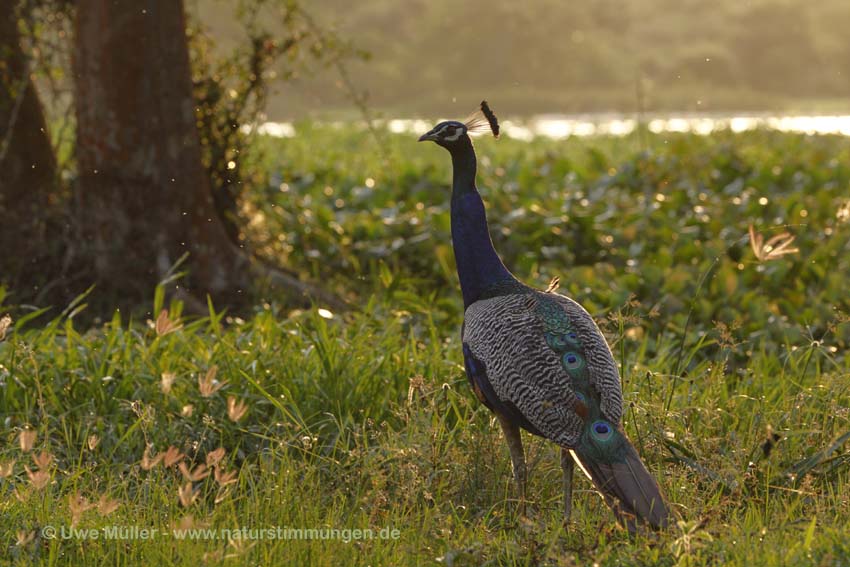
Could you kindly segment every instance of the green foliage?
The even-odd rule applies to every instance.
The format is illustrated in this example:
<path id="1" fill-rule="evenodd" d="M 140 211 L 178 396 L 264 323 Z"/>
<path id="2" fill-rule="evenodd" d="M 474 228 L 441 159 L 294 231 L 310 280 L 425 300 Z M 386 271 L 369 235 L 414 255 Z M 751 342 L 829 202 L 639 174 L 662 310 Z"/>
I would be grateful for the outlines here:
<path id="1" fill-rule="evenodd" d="M 710 361 L 696 367 L 685 382 L 674 378 L 675 345 L 667 344 L 668 356 L 646 358 L 647 339 L 627 341 L 632 378 L 626 380 L 626 396 L 631 403 L 626 427 L 684 521 L 656 541 L 642 537 L 634 543 L 613 527 L 611 513 L 590 491 L 579 490 L 569 532 L 560 525 L 558 455 L 551 445 L 526 436 L 531 473 L 531 521 L 517 519 L 509 461 L 500 436 L 489 415 L 468 391 L 453 327 L 435 327 L 430 306 L 405 311 L 376 299 L 359 314 L 328 320 L 314 312 L 284 313 L 271 304 L 244 321 L 215 312 L 170 331 L 162 324 L 127 324 L 119 318 L 81 334 L 68 314 L 37 330 L 19 322 L 0 345 L 0 405 L 6 418 L 0 467 L 16 461 L 0 484 L 7 497 L 3 509 L 8 555 L 22 562 L 109 561 L 135 564 L 164 559 L 176 565 L 218 561 L 275 563 L 416 564 L 451 560 L 453 565 L 598 563 L 727 564 L 817 564 L 828 557 L 847 558 L 848 477 L 846 364 L 799 379 L 806 352 L 788 350 L 784 361 L 760 351 L 751 358 L 747 379 L 738 380 Z M 154 528 L 166 533 L 183 526 L 235 529 L 273 527 L 399 529 L 399 538 L 359 542 L 272 540 L 229 542 L 224 531 L 218 540 L 176 541 L 172 534 L 141 540 L 37 539 L 17 546 L 13 539 L 47 527 L 71 527 L 95 530 L 115 525 Z M 227 452 L 218 470 L 235 475 L 236 483 L 221 487 L 213 475 L 193 481 L 185 479 L 220 446 Z M 143 454 L 156 455 L 171 445 L 184 454 L 185 473 L 161 463 L 148 471 L 143 467 Z M 45 450 L 52 456 L 47 487 L 35 489 L 33 455 Z M 26 425 L 38 432 L 33 453 L 20 451 L 17 437 Z M 236 423 L 227 416 L 230 395 L 247 404 L 247 414 Z M 205 398 L 198 385 L 215 365 L 218 389 Z M 106 516 L 89 505 L 114 499 L 117 509 Z M 189 484 L 196 500 L 183 507 L 177 491 Z M 780 433 L 768 455 L 762 447 L 770 432 Z M 181 306 L 173 304 L 169 315 L 176 326 Z M 175 375 L 169 389 L 163 387 L 163 373 Z M 668 392 L 674 392 L 670 412 L 663 411 Z"/>
<path id="2" fill-rule="evenodd" d="M 335 315 L 319 308 L 287 312 L 272 298 L 241 319 L 210 307 L 206 317 L 186 317 L 180 302 L 166 303 L 161 287 L 155 292 L 149 321 L 129 321 L 120 315 L 87 331 L 74 323 L 87 303 L 84 295 L 40 328 L 18 307 L 8 330 L 0 319 L 0 410 L 4 417 L 0 461 L 2 555 L 23 564 L 93 563 L 149 564 L 554 565 L 766 565 L 843 563 L 848 561 L 850 396 L 846 330 L 833 308 L 846 309 L 847 235 L 845 204 L 849 144 L 845 139 L 760 133 L 649 138 L 651 151 L 636 152 L 633 139 L 478 143 L 481 187 L 489 206 L 496 245 L 521 277 L 542 287 L 557 273 L 562 291 L 583 302 L 604 325 L 623 370 L 627 431 L 682 520 L 659 537 L 642 535 L 633 541 L 614 526 L 612 514 L 580 479 L 570 529 L 561 526 L 559 459 L 554 446 L 526 435 L 531 497 L 529 519 L 518 518 L 507 450 L 492 417 L 471 393 L 463 372 L 458 337 L 461 311 L 448 236 L 448 158 L 440 149 L 414 144 L 415 136 L 392 136 L 383 155 L 356 129 L 301 125 L 296 140 L 259 140 L 251 166 L 278 177 L 271 188 L 246 195 L 252 245 L 362 298 L 355 312 Z M 373 529 L 372 540 L 246 540 L 217 530 L 217 539 L 179 540 L 170 530 L 191 525 L 200 528 Z M 47 539 L 43 527 L 82 529 L 133 525 L 165 532 L 148 540 Z M 768 237 L 785 227 L 796 235 L 797 253 L 759 262 L 747 243 L 749 223 Z M 182 465 L 150 464 L 171 446 Z M 21 431 L 37 432 L 32 451 L 20 448 Z M 399 529 L 398 538 L 380 539 L 381 528 Z"/>
<path id="3" fill-rule="evenodd" d="M 650 150 L 639 152 L 633 139 L 604 138 L 525 142 L 483 139 L 477 144 L 480 161 L 478 184 L 487 203 L 490 227 L 497 250 L 520 278 L 544 288 L 555 275 L 561 277 L 561 290 L 585 304 L 593 314 L 605 319 L 632 296 L 654 315 L 631 330 L 651 336 L 650 353 L 661 353 L 660 345 L 670 338 L 680 340 L 689 325 L 688 345 L 708 339 L 710 357 L 720 350 L 741 364 L 758 348 L 777 354 L 791 341 L 796 344 L 825 341 L 814 357 L 825 365 L 847 348 L 850 337 L 845 324 L 848 302 L 843 283 L 850 273 L 850 229 L 847 212 L 850 182 L 850 142 L 845 138 L 754 132 L 742 134 L 720 133 L 708 137 L 669 134 L 649 137 Z M 416 146 L 414 135 L 388 136 L 390 162 L 385 163 L 370 141 L 357 130 L 303 125 L 294 139 L 266 140 L 264 167 L 275 185 L 248 202 L 256 229 L 248 236 L 259 251 L 347 289 L 369 290 L 384 265 L 411 293 L 445 302 L 454 322 L 459 321 L 460 303 L 452 258 L 449 225 L 450 160 L 440 148 Z M 795 235 L 799 253 L 760 262 L 750 248 L 748 226 L 769 238 L 786 231 Z M 725 325 L 727 337 L 722 340 L 718 325 Z"/>

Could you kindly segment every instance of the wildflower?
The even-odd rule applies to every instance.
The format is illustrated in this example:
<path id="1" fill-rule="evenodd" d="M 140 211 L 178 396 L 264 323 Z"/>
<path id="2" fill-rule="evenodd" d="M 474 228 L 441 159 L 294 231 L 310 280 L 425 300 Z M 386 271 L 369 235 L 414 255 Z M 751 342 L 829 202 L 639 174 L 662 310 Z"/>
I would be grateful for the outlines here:
<path id="1" fill-rule="evenodd" d="M 224 457 L 226 453 L 224 447 L 219 448 L 206 454 L 206 466 L 211 467 L 216 466 Z"/>
<path id="2" fill-rule="evenodd" d="M 12 323 L 12 319 L 8 314 L 0 318 L 0 341 L 4 340 L 8 329 Z"/>
<path id="3" fill-rule="evenodd" d="M 163 462 L 166 467 L 170 467 L 179 462 L 186 456 L 173 446 L 169 446 L 165 453 L 163 457 Z"/>
<path id="4" fill-rule="evenodd" d="M 163 393 L 168 394 L 171 392 L 172 385 L 176 379 L 176 374 L 171 372 L 163 372 L 161 375 L 161 389 Z"/>
<path id="5" fill-rule="evenodd" d="M 217 466 L 214 471 L 214 476 L 215 480 L 219 485 L 223 487 L 236 482 L 237 471 L 224 472 Z"/>
<path id="6" fill-rule="evenodd" d="M 16 534 L 16 547 L 23 547 L 27 545 L 33 541 L 37 532 L 34 530 L 27 532 L 23 530 L 18 530 Z"/>
<path id="7" fill-rule="evenodd" d="M 749 225 L 749 231 L 750 243 L 755 256 L 758 261 L 763 262 L 777 259 L 785 255 L 798 253 L 800 249 L 790 247 L 796 237 L 787 232 L 776 235 L 772 237 L 765 242 L 762 234 L 755 232 L 753 225 Z"/>
<path id="8" fill-rule="evenodd" d="M 184 417 L 190 417 L 193 415 L 194 407 L 192 404 L 187 404 L 182 407 L 181 411 L 181 415 Z"/>
<path id="9" fill-rule="evenodd" d="M 155 329 L 157 336 L 163 336 L 176 331 L 183 327 L 179 322 L 171 320 L 167 310 L 163 309 L 160 313 L 155 323 Z"/>
<path id="10" fill-rule="evenodd" d="M 172 529 L 183 530 L 188 530 L 192 529 L 203 526 L 197 522 L 196 522 L 192 514 L 187 514 L 180 519 L 179 522 L 172 522 Z"/>
<path id="11" fill-rule="evenodd" d="M 99 499 L 96 505 L 98 511 L 100 515 L 105 516 L 110 514 L 118 508 L 120 504 L 117 499 L 111 499 L 107 494 L 103 494 Z"/>
<path id="12" fill-rule="evenodd" d="M 208 476 L 209 472 L 205 464 L 198 464 L 191 472 L 185 462 L 181 462 L 178 467 L 182 475 L 188 480 L 194 482 L 200 481 Z"/>
<path id="13" fill-rule="evenodd" d="M 183 507 L 188 507 L 192 505 L 197 497 L 197 493 L 193 489 L 193 485 L 191 481 L 179 487 L 178 491 L 179 501 Z"/>
<path id="14" fill-rule="evenodd" d="M 50 481 L 50 474 L 46 471 L 41 469 L 35 472 L 31 471 L 26 465 L 25 467 L 26 473 L 31 483 L 35 489 L 40 490 L 47 486 Z"/>
<path id="15" fill-rule="evenodd" d="M 142 457 L 141 466 L 143 470 L 151 470 L 163 459 L 164 455 L 162 454 L 157 454 L 153 456 L 150 455 L 150 448 L 147 446 Z"/>
<path id="16" fill-rule="evenodd" d="M 248 408 L 246 404 L 241 400 L 237 402 L 237 399 L 233 396 L 228 396 L 227 405 L 228 416 L 233 422 L 237 422 L 241 420 L 247 412 Z"/>
<path id="17" fill-rule="evenodd" d="M 408 406 L 413 404 L 414 395 L 417 391 L 421 394 L 423 393 L 425 381 L 423 376 L 419 375 L 409 378 L 409 387 L 408 391 L 407 402 Z"/>
<path id="18" fill-rule="evenodd" d="M 91 434 L 87 439 L 87 443 L 89 450 L 93 451 L 99 445 L 100 441 L 100 437 L 95 434 Z"/>
<path id="19" fill-rule="evenodd" d="M 29 429 L 25 429 L 20 432 L 19 437 L 19 441 L 20 447 L 23 452 L 29 452 L 33 447 L 37 438 L 37 431 Z"/>
<path id="20" fill-rule="evenodd" d="M 54 457 L 49 453 L 43 449 L 39 455 L 33 454 L 32 457 L 33 462 L 37 465 L 39 469 L 44 469 L 48 468 L 51 463 Z"/>
<path id="21" fill-rule="evenodd" d="M 5 478 L 10 476 L 13 472 L 14 466 L 17 461 L 14 460 L 3 463 L 0 463 L 0 478 Z"/>
<path id="22" fill-rule="evenodd" d="M 227 498 L 230 493 L 230 486 L 221 486 L 218 490 L 214 499 L 214 504 L 218 504 L 222 502 Z"/>
<path id="23" fill-rule="evenodd" d="M 71 514 L 71 525 L 76 526 L 84 513 L 95 506 L 94 504 L 89 502 L 86 498 L 80 495 L 76 492 L 68 495 L 68 507 Z"/>
<path id="24" fill-rule="evenodd" d="M 214 365 L 211 366 L 203 377 L 199 375 L 198 380 L 198 385 L 201 395 L 206 398 L 211 396 L 223 387 L 227 382 L 219 382 L 216 378 L 218 367 Z"/>

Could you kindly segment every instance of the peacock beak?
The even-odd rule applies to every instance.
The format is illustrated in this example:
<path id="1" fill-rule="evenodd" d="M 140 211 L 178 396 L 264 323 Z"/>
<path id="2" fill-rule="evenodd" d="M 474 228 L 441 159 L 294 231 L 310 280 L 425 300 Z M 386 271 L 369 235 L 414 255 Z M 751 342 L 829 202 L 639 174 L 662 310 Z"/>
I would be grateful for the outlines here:
<path id="1" fill-rule="evenodd" d="M 437 136 L 435 135 L 433 130 L 421 135 L 418 140 L 419 142 L 426 141 L 435 141 L 437 140 Z"/>

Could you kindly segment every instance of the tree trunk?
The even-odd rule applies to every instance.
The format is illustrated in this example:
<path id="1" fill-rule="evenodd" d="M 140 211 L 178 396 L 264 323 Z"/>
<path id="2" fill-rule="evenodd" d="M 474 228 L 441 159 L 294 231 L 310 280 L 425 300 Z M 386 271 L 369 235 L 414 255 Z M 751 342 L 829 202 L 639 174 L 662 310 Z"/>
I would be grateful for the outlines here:
<path id="1" fill-rule="evenodd" d="M 99 288 L 118 292 L 122 300 L 133 302 L 149 296 L 154 286 L 184 254 L 188 253 L 189 280 L 183 281 L 197 297 L 208 293 L 228 301 L 245 286 L 247 262 L 235 244 L 230 241 L 214 208 L 209 183 L 203 167 L 193 99 L 183 4 L 178 0 L 77 0 L 74 69 L 79 180 L 76 188 L 75 205 L 83 257 L 93 258 L 92 269 Z"/>
<path id="2" fill-rule="evenodd" d="M 41 105 L 30 77 L 28 61 L 22 49 L 15 2 L 11 0 L 0 0 L 0 281 L 26 297 L 32 297 L 43 282 L 44 271 L 41 265 L 46 254 L 45 237 L 47 222 L 48 197 L 55 181 L 56 164 Z M 23 289 L 24 284 L 31 289 Z"/>

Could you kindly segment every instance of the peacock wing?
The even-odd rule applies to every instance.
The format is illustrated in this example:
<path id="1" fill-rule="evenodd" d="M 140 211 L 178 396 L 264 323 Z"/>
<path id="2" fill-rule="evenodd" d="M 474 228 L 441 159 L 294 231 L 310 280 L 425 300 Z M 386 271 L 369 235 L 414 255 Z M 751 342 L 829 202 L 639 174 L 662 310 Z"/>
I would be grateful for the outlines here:
<path id="1" fill-rule="evenodd" d="M 623 400 L 619 372 L 608 343 L 593 319 L 583 307 L 573 300 L 560 294 L 537 292 L 536 311 L 542 322 L 547 343 L 552 348 L 560 353 L 563 365 L 570 376 L 576 390 L 588 394 L 592 399 L 588 400 L 594 407 L 597 403 L 600 415 L 618 427 L 622 417 Z M 569 355 L 570 350 L 574 350 L 577 361 L 573 363 Z M 579 366 L 575 371 L 572 366 Z"/>
<path id="2" fill-rule="evenodd" d="M 582 435 L 582 420 L 575 411 L 577 399 L 568 374 L 563 367 L 559 354 L 547 345 L 543 324 L 536 310 L 536 297 L 533 292 L 498 296 L 473 302 L 466 310 L 463 333 L 464 352 L 468 375 L 474 386 L 481 390 L 486 398 L 490 390 L 489 406 L 499 412 L 502 407 L 513 408 L 522 416 L 522 420 L 514 419 L 516 423 L 563 446 L 574 447 Z M 532 428 L 523 425 L 523 419 L 531 424 Z M 501 411 L 510 418 L 510 412 Z"/>

